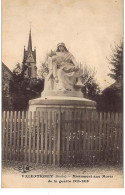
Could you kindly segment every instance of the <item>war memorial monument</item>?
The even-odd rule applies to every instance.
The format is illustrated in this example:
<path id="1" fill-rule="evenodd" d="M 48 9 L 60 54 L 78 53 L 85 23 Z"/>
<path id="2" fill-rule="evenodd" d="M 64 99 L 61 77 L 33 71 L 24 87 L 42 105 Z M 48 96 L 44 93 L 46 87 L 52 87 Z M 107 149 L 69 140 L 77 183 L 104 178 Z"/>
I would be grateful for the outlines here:
<path id="1" fill-rule="evenodd" d="M 48 73 L 45 78 L 44 90 L 42 93 L 40 98 L 30 100 L 29 103 L 29 111 L 41 111 L 45 110 L 49 111 L 49 109 L 55 110 L 61 112 L 68 109 L 74 111 L 74 109 L 78 111 L 80 109 L 95 110 L 96 108 L 96 102 L 92 101 L 88 99 L 84 98 L 84 95 L 81 91 L 82 84 L 80 80 L 80 77 L 82 73 L 82 71 L 75 59 L 73 55 L 68 51 L 64 43 L 60 43 L 57 45 L 57 49 L 56 51 L 53 55 L 49 55 L 46 64 L 48 68 Z"/>

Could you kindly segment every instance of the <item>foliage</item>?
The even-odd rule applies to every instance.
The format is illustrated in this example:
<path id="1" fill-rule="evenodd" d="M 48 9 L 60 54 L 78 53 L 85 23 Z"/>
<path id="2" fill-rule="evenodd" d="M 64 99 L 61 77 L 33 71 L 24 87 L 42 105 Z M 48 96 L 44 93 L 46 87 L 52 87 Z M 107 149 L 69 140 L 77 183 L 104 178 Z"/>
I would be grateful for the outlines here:
<path id="1" fill-rule="evenodd" d="M 96 73 L 95 69 L 93 69 L 90 67 L 85 65 L 83 71 L 83 73 L 81 77 L 81 80 L 83 84 L 82 91 L 85 97 L 88 98 L 95 100 L 96 100 L 97 96 L 98 95 L 99 95 L 101 91 L 99 86 L 95 78 L 96 74 Z"/>
<path id="2" fill-rule="evenodd" d="M 109 62 L 112 67 L 110 70 L 111 70 L 111 73 L 109 74 L 108 75 L 113 79 L 118 82 L 121 82 L 122 84 L 123 80 L 123 42 L 121 41 L 119 45 L 115 45 L 114 48 L 111 48 L 112 51 L 110 52 L 112 52 L 109 58 L 108 57 Z"/>
<path id="3" fill-rule="evenodd" d="M 10 93 L 13 98 L 13 109 L 16 110 L 24 110 L 28 108 L 28 104 L 30 99 L 33 99 L 41 96 L 41 91 L 43 90 L 44 82 L 42 79 L 33 78 L 25 77 L 25 75 L 24 73 L 26 69 L 26 67 L 25 66 L 22 70 L 21 66 L 18 65 L 14 70 L 13 73 L 13 77 L 10 82 Z"/>
<path id="4" fill-rule="evenodd" d="M 121 90 L 116 87 L 118 86 L 114 86 L 114 88 L 112 84 L 111 86 L 105 89 L 102 94 L 99 100 L 99 109 L 100 111 L 111 112 L 122 112 L 123 108 L 123 97 L 121 93 Z"/>
<path id="5" fill-rule="evenodd" d="M 111 78 L 115 80 L 115 82 L 104 90 L 103 90 L 101 98 L 100 96 L 99 105 L 99 109 L 100 111 L 111 112 L 122 112 L 123 110 L 123 42 L 119 42 L 121 43 L 119 45 L 115 45 L 114 48 L 112 46 L 111 50 L 111 54 L 109 58 L 108 57 L 109 64 L 110 64 L 112 68 L 110 69 L 111 73 L 109 74 L 108 74 Z"/>
<path id="6" fill-rule="evenodd" d="M 48 62 L 47 64 L 48 57 L 51 57 L 56 54 L 56 52 L 52 50 L 50 52 L 46 54 L 44 61 L 45 62 L 42 62 L 39 72 L 39 77 L 43 79 L 45 79 L 45 76 L 49 73 Z"/>
<path id="7" fill-rule="evenodd" d="M 4 67 L 6 66 L 2 63 L 2 110 L 12 110 L 12 99 L 9 92 L 9 87 L 10 79 L 12 76 L 12 74 L 10 70 Z"/>

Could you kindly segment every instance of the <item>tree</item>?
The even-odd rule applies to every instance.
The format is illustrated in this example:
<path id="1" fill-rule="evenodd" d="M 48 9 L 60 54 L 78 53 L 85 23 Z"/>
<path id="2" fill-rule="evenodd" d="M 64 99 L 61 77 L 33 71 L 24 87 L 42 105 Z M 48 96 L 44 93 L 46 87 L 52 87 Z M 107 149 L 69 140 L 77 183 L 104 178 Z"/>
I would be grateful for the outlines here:
<path id="1" fill-rule="evenodd" d="M 10 82 L 10 91 L 11 95 L 13 98 L 13 109 L 16 110 L 24 110 L 28 109 L 29 100 L 32 99 L 40 97 L 44 86 L 44 82 L 43 79 L 38 78 L 33 78 L 25 77 L 25 74 L 24 74 L 27 67 L 23 67 L 23 70 L 22 68 L 18 63 L 17 65 L 13 72 L 13 77 L 11 81 Z"/>
<path id="2" fill-rule="evenodd" d="M 101 111 L 112 112 L 122 112 L 123 108 L 123 42 L 121 41 L 119 45 L 115 45 L 114 48 L 112 46 L 111 50 L 111 54 L 109 58 L 108 57 L 108 61 L 111 66 L 110 72 L 111 71 L 108 75 L 109 76 L 113 79 L 114 79 L 115 82 L 104 90 L 103 90 L 100 103 L 100 107 Z M 103 101 L 103 105 L 102 103 Z"/>
<path id="3" fill-rule="evenodd" d="M 83 71 L 83 73 L 81 77 L 81 80 L 83 84 L 82 91 L 85 97 L 88 98 L 92 99 L 93 100 L 97 100 L 97 96 L 99 95 L 101 91 L 99 85 L 96 80 L 95 78 L 96 74 L 96 73 L 95 69 L 93 69 L 90 67 L 86 65 L 85 64 Z"/>
<path id="4" fill-rule="evenodd" d="M 6 65 L 2 62 L 2 110 L 5 110 L 3 111 L 8 110 L 6 111 L 12 110 L 12 98 L 10 94 L 10 88 L 9 90 L 10 81 L 11 77 L 12 79 L 12 73 Z"/>
<path id="5" fill-rule="evenodd" d="M 48 63 L 47 65 L 48 57 L 51 57 L 56 54 L 56 52 L 52 50 L 51 51 L 47 53 L 44 60 L 41 65 L 39 72 L 39 77 L 43 79 L 45 79 L 46 74 L 50 73 L 49 72 Z"/>
<path id="6" fill-rule="evenodd" d="M 108 57 L 109 63 L 112 67 L 110 70 L 112 72 L 109 74 L 108 75 L 117 82 L 121 82 L 119 83 L 123 84 L 123 41 L 121 41 L 119 45 L 115 45 L 114 48 L 111 48 L 112 51 L 110 52 L 112 52 L 109 58 Z"/>

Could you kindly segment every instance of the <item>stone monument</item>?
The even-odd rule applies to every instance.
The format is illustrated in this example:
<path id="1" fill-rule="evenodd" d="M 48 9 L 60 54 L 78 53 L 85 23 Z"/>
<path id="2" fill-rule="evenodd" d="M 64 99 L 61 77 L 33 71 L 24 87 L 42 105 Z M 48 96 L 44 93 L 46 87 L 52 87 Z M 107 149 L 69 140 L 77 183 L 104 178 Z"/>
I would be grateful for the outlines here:
<path id="1" fill-rule="evenodd" d="M 96 109 L 96 104 L 95 102 L 88 99 L 84 98 L 83 94 L 81 91 L 82 84 L 80 80 L 80 75 L 81 77 L 82 72 L 76 61 L 74 57 L 67 49 L 64 43 L 59 43 L 57 46 L 57 51 L 50 55 L 49 54 L 46 64 L 48 68 L 48 73 L 45 78 L 44 90 L 41 95 L 41 98 L 34 99 L 29 101 L 29 111 L 40 111 L 48 109 L 50 109 L 58 111 L 63 111 L 66 109 L 70 109 L 76 110 L 80 108 L 81 109 Z"/>

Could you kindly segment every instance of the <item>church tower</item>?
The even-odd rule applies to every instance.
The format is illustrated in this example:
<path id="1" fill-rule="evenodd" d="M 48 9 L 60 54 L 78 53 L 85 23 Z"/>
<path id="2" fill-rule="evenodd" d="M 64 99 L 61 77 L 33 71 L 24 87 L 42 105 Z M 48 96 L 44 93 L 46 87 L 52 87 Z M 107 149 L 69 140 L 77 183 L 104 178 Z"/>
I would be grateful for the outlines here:
<path id="1" fill-rule="evenodd" d="M 36 60 L 36 50 L 35 48 L 33 52 L 32 47 L 32 43 L 31 32 L 31 28 L 30 31 L 29 36 L 28 47 L 26 51 L 25 46 L 24 47 L 24 54 L 23 63 L 23 67 L 26 66 L 27 66 L 27 68 L 25 72 L 25 76 L 31 78 L 35 78 L 37 77 L 37 73 Z"/>

